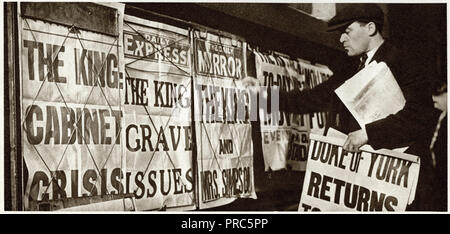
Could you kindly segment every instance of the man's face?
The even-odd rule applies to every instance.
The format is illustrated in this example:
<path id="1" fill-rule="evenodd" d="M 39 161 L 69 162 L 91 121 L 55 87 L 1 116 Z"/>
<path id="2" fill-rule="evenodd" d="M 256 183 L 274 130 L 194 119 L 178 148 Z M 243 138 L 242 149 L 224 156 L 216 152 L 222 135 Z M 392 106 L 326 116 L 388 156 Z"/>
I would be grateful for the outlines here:
<path id="1" fill-rule="evenodd" d="M 354 22 L 348 26 L 341 34 L 340 41 L 346 51 L 348 56 L 358 56 L 367 51 L 369 44 L 370 38 L 368 29 L 366 25 L 362 25 L 358 22 Z"/>

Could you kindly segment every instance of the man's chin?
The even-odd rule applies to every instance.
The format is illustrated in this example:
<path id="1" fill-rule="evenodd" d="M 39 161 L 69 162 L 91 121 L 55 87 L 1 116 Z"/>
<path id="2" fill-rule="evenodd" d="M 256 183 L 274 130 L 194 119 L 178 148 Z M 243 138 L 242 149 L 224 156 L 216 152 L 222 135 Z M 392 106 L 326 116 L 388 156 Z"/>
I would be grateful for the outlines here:
<path id="1" fill-rule="evenodd" d="M 350 57 L 358 55 L 357 54 L 353 52 L 347 51 L 347 55 Z"/>

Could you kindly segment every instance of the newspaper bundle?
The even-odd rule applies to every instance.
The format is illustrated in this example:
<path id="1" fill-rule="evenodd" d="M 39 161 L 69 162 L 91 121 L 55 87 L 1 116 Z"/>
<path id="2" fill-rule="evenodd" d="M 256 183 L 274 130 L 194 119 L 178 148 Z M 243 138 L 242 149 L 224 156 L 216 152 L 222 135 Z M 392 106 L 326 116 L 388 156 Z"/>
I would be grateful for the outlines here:
<path id="1" fill-rule="evenodd" d="M 386 117 L 390 114 L 394 114 L 403 108 L 405 104 L 405 99 L 398 84 L 389 68 L 384 62 L 378 63 L 374 61 L 360 71 L 338 88 L 335 91 L 335 92 L 352 114 L 360 125 L 362 128 L 366 124 Z M 385 101 L 389 99 L 389 103 Z"/>
<path id="2" fill-rule="evenodd" d="M 356 74 L 335 90 L 335 92 L 356 120 L 363 130 L 366 124 L 373 122 L 386 117 L 391 114 L 394 114 L 403 109 L 406 101 L 400 88 L 388 66 L 383 62 L 378 63 L 374 61 Z M 395 150 L 403 152 L 408 148 L 406 147 Z"/>

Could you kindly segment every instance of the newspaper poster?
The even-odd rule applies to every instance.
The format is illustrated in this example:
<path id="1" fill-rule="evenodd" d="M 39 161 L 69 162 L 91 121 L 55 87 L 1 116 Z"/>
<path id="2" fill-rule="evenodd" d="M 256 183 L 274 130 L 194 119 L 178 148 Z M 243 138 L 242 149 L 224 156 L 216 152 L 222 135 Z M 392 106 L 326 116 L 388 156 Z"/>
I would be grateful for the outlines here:
<path id="1" fill-rule="evenodd" d="M 23 201 L 25 210 L 38 210 L 41 203 L 52 204 L 63 199 L 66 203 L 86 197 L 94 199 L 102 196 L 123 194 L 124 182 L 122 167 L 121 117 L 123 113 L 120 107 L 121 102 L 120 94 L 124 86 L 123 67 L 122 35 L 112 36 L 55 24 L 42 20 L 23 17 L 19 19 L 19 40 L 22 104 L 22 143 L 24 160 L 28 176 L 25 184 Z M 117 10 L 118 32 L 122 32 L 123 4 L 116 4 Z"/>
<path id="2" fill-rule="evenodd" d="M 195 210 L 194 181 L 194 172 L 192 166 L 192 131 L 191 108 L 191 49 L 188 30 L 183 29 L 160 23 L 126 15 L 124 23 L 125 85 L 123 96 L 124 116 L 124 124 L 123 131 L 125 139 L 124 154 L 127 158 L 123 162 L 127 172 L 127 178 L 130 178 L 129 190 L 135 194 L 137 210 Z"/>
<path id="3" fill-rule="evenodd" d="M 297 59 L 299 64 L 300 74 L 305 75 L 305 85 L 307 89 L 311 89 L 317 86 L 330 78 L 333 73 L 327 66 L 319 64 L 312 65 L 308 61 Z M 309 114 L 309 122 L 310 128 L 312 133 L 322 134 L 324 131 L 326 123 L 326 112 L 317 112 Z"/>
<path id="4" fill-rule="evenodd" d="M 308 154 L 308 163 L 299 206 L 299 211 L 405 211 L 407 205 L 413 202 L 420 168 L 420 157 L 389 150 L 375 151 L 367 145 L 361 147 L 361 152 L 355 153 L 344 151 L 342 145 L 346 139 L 310 134 L 311 143 Z"/>
<path id="5" fill-rule="evenodd" d="M 194 112 L 196 123 L 195 130 L 196 134 L 199 187 L 198 194 L 200 209 L 209 208 L 227 204 L 238 198 L 256 198 L 254 186 L 253 161 L 253 145 L 251 137 L 251 129 L 249 112 L 250 106 L 250 98 L 248 92 L 240 82 L 245 76 L 245 50 L 246 44 L 240 40 L 207 32 L 202 32 L 195 30 L 193 33 L 195 77 L 194 102 L 195 107 Z"/>
<path id="6" fill-rule="evenodd" d="M 265 166 L 265 170 L 274 170 L 289 169 L 299 171 L 304 171 L 306 166 L 307 150 L 309 140 L 308 138 L 310 127 L 309 123 L 310 119 L 308 114 L 301 115 L 269 110 L 269 108 L 262 107 L 260 102 L 259 114 L 261 125 L 261 132 L 263 153 Z M 268 88 L 276 86 L 282 91 L 301 90 L 306 89 L 305 76 L 300 73 L 300 66 L 298 62 L 281 56 L 261 53 L 255 51 L 256 75 L 262 86 Z M 271 96 L 268 91 L 267 99 L 271 100 Z"/>

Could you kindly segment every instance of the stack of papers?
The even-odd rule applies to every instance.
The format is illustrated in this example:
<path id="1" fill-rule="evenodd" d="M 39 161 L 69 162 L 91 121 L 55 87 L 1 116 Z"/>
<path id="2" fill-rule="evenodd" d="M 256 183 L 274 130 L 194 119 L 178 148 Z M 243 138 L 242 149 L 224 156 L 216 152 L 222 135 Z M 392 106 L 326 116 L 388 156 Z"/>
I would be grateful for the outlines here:
<path id="1" fill-rule="evenodd" d="M 394 114 L 403 109 L 406 101 L 400 88 L 389 67 L 383 62 L 378 63 L 374 61 L 356 74 L 335 90 L 335 92 L 362 128 L 367 124 L 386 117 L 391 114 Z M 401 149 L 402 153 L 408 147 Z"/>
<path id="2" fill-rule="evenodd" d="M 362 128 L 367 124 L 386 117 L 391 114 L 394 114 L 403 108 L 406 102 L 401 90 L 392 73 L 389 68 L 384 62 L 378 63 L 374 61 L 345 82 L 345 83 L 335 90 L 335 92 L 359 123 Z"/>

